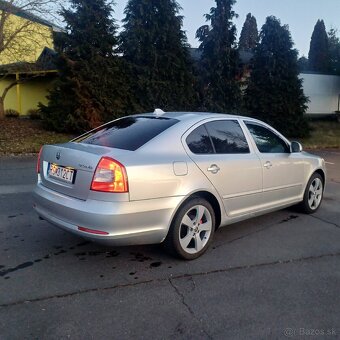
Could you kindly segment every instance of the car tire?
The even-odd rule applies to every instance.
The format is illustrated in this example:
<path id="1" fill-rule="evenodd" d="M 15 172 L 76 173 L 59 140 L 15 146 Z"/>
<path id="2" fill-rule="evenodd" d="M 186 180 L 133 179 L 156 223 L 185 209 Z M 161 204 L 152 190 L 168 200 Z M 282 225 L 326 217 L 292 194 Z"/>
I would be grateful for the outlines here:
<path id="1" fill-rule="evenodd" d="M 207 249 L 212 241 L 215 230 L 215 213 L 210 203 L 204 199 L 199 197 L 197 198 L 193 198 L 184 203 L 177 212 L 172 222 L 167 236 L 164 242 L 165 249 L 175 256 L 187 260 L 192 260 L 197 258 L 203 254 Z"/>
<path id="2" fill-rule="evenodd" d="M 314 173 L 309 180 L 305 189 L 303 200 L 300 205 L 300 208 L 304 213 L 309 214 L 315 213 L 319 208 L 321 204 L 323 198 L 324 188 L 324 184 L 323 179 L 319 173 Z"/>

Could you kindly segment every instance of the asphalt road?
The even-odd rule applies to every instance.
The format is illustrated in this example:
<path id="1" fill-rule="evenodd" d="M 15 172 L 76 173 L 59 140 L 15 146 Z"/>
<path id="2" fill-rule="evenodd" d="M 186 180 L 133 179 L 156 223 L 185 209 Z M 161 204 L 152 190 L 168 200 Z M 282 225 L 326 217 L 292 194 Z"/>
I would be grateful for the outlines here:
<path id="1" fill-rule="evenodd" d="M 116 248 L 104 248 L 62 231 L 38 219 L 32 208 L 31 190 L 35 181 L 35 160 L 31 158 L 0 158 L 0 339 L 165 339 L 170 338 L 201 339 L 330 338 L 340 338 L 340 151 L 318 152 L 326 158 L 329 177 L 323 205 L 315 215 L 303 215 L 290 208 L 221 229 L 216 233 L 212 247 L 203 257 L 191 262 L 175 260 L 164 253 L 160 245 Z"/>

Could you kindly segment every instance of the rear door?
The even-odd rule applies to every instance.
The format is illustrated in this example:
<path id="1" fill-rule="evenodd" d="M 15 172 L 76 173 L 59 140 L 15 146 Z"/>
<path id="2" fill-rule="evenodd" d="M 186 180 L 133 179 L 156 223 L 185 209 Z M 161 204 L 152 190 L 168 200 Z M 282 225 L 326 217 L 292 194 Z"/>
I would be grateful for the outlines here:
<path id="1" fill-rule="evenodd" d="M 229 216 L 237 216 L 246 214 L 255 209 L 261 199 L 262 187 L 262 169 L 260 160 L 249 145 L 248 141 L 237 119 L 217 119 L 205 123 L 196 128 L 185 135 L 185 143 L 188 148 L 188 153 L 190 157 L 207 177 L 214 186 L 222 198 L 227 212 Z"/>
<path id="2" fill-rule="evenodd" d="M 263 174 L 263 198 L 265 206 L 274 206 L 287 203 L 296 199 L 300 196 L 303 189 L 304 173 L 304 163 L 299 155 L 290 152 L 290 145 L 274 130 L 257 122 L 251 121 L 244 121 L 256 145 L 258 155 L 261 161 Z"/>

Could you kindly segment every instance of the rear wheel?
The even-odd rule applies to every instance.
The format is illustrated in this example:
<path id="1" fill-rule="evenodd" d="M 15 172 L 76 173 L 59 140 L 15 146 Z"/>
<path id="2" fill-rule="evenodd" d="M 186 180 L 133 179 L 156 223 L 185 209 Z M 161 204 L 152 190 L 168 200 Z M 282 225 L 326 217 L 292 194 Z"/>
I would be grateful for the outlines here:
<path id="1" fill-rule="evenodd" d="M 215 229 L 215 215 L 212 206 L 205 199 L 199 198 L 194 198 L 185 203 L 178 211 L 170 227 L 166 240 L 164 241 L 164 245 L 170 253 L 176 256 L 187 260 L 191 260 L 199 257 L 207 250 L 212 240 Z"/>
<path id="2" fill-rule="evenodd" d="M 316 173 L 314 173 L 311 177 L 307 185 L 305 190 L 303 202 L 301 204 L 302 211 L 308 214 L 310 214 L 316 212 L 320 206 L 322 201 L 323 195 L 323 180 L 320 174 Z"/>

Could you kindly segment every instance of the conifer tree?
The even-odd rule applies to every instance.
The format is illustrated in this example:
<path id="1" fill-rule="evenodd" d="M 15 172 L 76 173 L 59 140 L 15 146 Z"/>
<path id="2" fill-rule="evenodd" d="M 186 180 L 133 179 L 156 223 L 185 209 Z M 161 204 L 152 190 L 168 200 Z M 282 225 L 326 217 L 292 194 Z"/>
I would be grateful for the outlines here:
<path id="1" fill-rule="evenodd" d="M 121 40 L 120 49 L 125 59 L 130 65 L 131 90 L 133 95 L 133 109 L 140 111 L 151 111 L 158 107 L 167 110 L 188 110 L 194 105 L 195 99 L 191 60 L 190 59 L 186 35 L 182 28 L 183 17 L 179 15 L 181 8 L 175 0 L 129 0 L 125 9 L 124 28 L 120 36 Z"/>
<path id="2" fill-rule="evenodd" d="M 328 73 L 330 70 L 330 64 L 329 43 L 328 38 L 324 22 L 323 20 L 318 20 L 314 28 L 311 39 L 308 60 L 309 58 L 309 67 L 311 71 L 319 72 L 324 73 Z"/>
<path id="3" fill-rule="evenodd" d="M 241 32 L 239 42 L 239 49 L 242 50 L 251 50 L 255 48 L 258 42 L 258 31 L 256 18 L 249 13 L 248 13 L 242 29 Z"/>
<path id="4" fill-rule="evenodd" d="M 340 40 L 337 34 L 338 33 L 336 29 L 332 28 L 328 33 L 329 44 L 330 62 L 330 69 L 331 73 L 336 75 L 340 75 Z"/>
<path id="5" fill-rule="evenodd" d="M 309 71 L 309 64 L 308 59 L 304 56 L 302 56 L 302 57 L 298 59 L 298 68 L 300 72 L 304 72 Z"/>
<path id="6" fill-rule="evenodd" d="M 271 16 L 266 19 L 266 22 L 263 26 L 260 35 L 260 42 L 255 50 L 253 62 L 253 67 L 245 97 L 245 102 L 248 113 L 270 124 L 286 135 L 296 137 L 308 134 L 308 126 L 304 117 L 307 106 L 306 106 L 308 99 L 303 93 L 302 80 L 298 77 L 297 50 L 293 48 L 293 44 L 291 36 L 287 26 L 281 25 L 278 19 Z"/>
<path id="7" fill-rule="evenodd" d="M 200 85 L 201 103 L 202 109 L 220 112 L 235 112 L 239 106 L 241 93 L 237 79 L 239 68 L 239 58 L 235 43 L 236 39 L 236 27 L 232 21 L 237 15 L 232 9 L 236 1 L 234 0 L 215 0 L 217 6 L 210 9 L 210 14 L 205 14 L 206 20 L 210 22 L 210 25 L 204 25 L 197 30 L 196 36 L 201 43 L 199 48 L 202 52 L 201 59 L 199 63 Z"/>
<path id="8" fill-rule="evenodd" d="M 117 28 L 114 21 L 111 17 L 112 11 L 111 4 L 103 0 L 71 0 L 71 9 L 63 9 L 61 14 L 66 24 L 66 34 L 59 34 L 56 40 L 59 56 L 57 62 L 59 75 L 54 88 L 48 96 L 49 101 L 48 106 L 41 105 L 42 115 L 47 126 L 52 129 L 60 131 L 71 131 L 80 132 L 94 127 L 103 122 L 123 114 L 125 89 L 121 68 L 121 62 L 115 53 L 117 42 L 116 32 Z"/>

